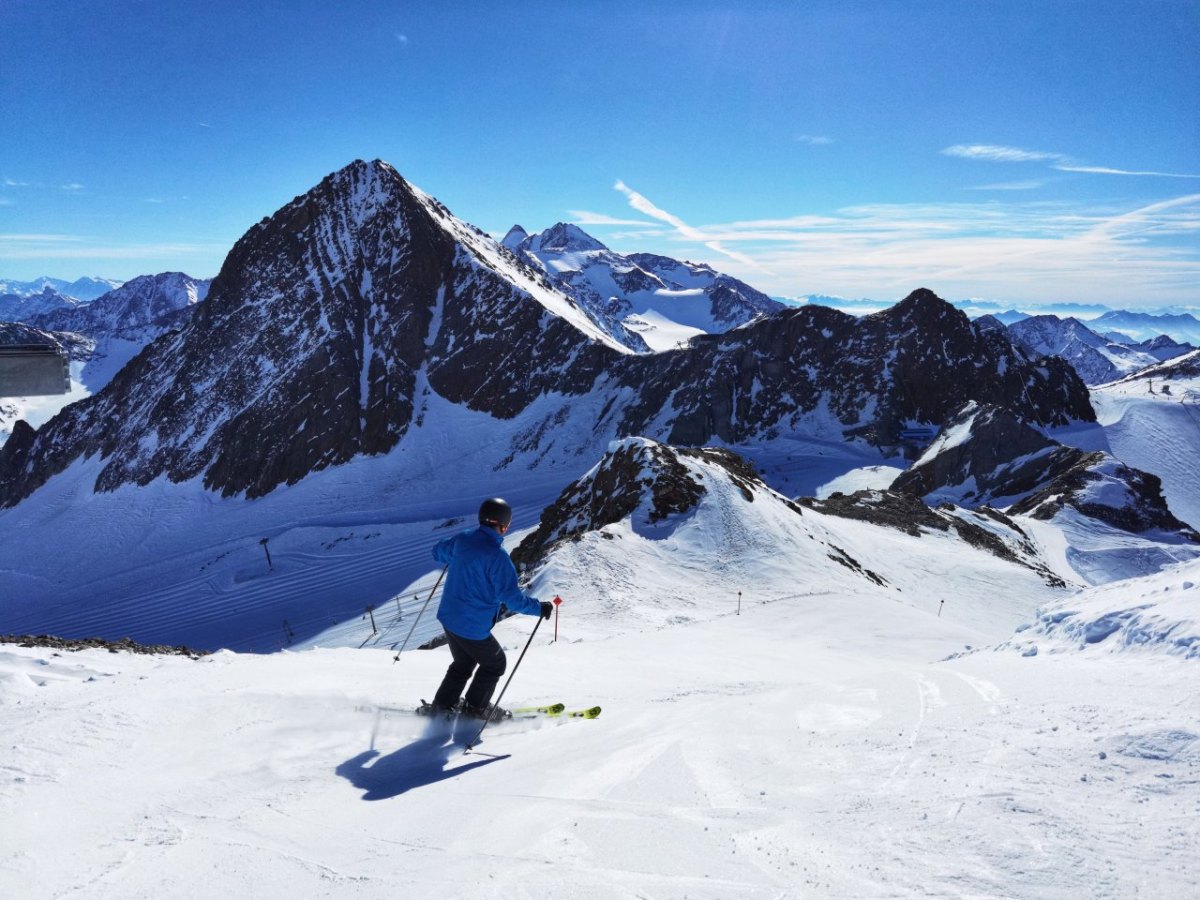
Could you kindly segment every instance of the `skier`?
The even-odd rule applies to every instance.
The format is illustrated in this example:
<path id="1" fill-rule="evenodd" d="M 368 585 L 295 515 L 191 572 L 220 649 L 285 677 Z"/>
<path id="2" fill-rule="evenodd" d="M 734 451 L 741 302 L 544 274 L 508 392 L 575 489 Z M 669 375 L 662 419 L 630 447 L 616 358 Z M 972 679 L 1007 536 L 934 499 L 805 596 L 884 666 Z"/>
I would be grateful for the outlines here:
<path id="1" fill-rule="evenodd" d="M 432 703 L 423 705 L 419 711 L 431 715 L 457 711 L 476 718 L 496 720 L 509 717 L 510 713 L 490 703 L 495 688 L 506 669 L 506 655 L 491 631 L 503 603 L 510 611 L 550 618 L 554 606 L 523 593 L 518 585 L 515 567 L 501 545 L 512 519 L 512 509 L 504 499 L 493 498 L 483 501 L 478 514 L 479 527 L 439 541 L 433 551 L 434 558 L 448 567 L 445 586 L 437 616 L 443 626 L 453 659 Z M 460 703 L 460 696 L 469 679 L 470 685 Z"/>

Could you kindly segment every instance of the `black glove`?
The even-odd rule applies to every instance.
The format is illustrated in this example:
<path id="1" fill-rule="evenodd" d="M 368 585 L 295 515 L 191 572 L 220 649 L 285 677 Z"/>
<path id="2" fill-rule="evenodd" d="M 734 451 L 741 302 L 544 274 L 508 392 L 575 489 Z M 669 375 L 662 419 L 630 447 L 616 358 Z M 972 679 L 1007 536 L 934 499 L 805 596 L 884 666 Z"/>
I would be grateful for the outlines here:
<path id="1" fill-rule="evenodd" d="M 549 602 L 544 601 L 540 603 L 540 615 L 542 619 L 550 619 L 554 610 L 553 604 Z"/>

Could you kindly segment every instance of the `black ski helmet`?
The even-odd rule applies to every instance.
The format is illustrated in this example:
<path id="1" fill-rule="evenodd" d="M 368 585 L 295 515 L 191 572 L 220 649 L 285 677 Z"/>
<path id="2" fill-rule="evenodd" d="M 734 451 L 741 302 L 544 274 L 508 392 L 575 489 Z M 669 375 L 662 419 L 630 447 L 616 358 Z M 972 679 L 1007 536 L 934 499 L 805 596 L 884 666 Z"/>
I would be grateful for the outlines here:
<path id="1" fill-rule="evenodd" d="M 481 505 L 478 514 L 479 524 L 488 525 L 498 529 L 506 527 L 511 523 L 512 515 L 512 508 L 504 499 L 498 498 L 486 499 Z"/>

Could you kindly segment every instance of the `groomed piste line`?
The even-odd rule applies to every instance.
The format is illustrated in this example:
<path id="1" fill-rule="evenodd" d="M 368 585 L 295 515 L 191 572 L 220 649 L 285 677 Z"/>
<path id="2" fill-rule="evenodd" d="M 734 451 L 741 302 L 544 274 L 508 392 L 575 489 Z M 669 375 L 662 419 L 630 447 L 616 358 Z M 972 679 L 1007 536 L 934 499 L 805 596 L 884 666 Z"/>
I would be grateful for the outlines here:
<path id="1" fill-rule="evenodd" d="M 278 553 L 274 571 L 268 571 L 264 557 L 262 574 L 241 582 L 230 582 L 230 569 L 214 575 L 198 575 L 163 589 L 125 595 L 107 602 L 99 596 L 78 600 L 31 622 L 26 616 L 14 619 L 11 628 L 74 636 L 111 632 L 114 622 L 137 639 L 242 649 L 271 650 L 287 645 L 285 619 L 298 639 L 360 615 L 372 603 L 386 613 L 385 603 L 392 606 L 392 615 L 379 617 L 389 621 L 394 615 L 394 598 L 419 579 L 433 567 L 429 555 L 430 537 L 424 535 L 330 558 L 302 551 Z M 230 612 L 248 622 L 265 622 L 232 641 L 228 640 Z M 411 596 L 401 595 L 401 610 L 415 604 Z M 364 623 L 364 639 L 371 633 L 369 623 Z"/>

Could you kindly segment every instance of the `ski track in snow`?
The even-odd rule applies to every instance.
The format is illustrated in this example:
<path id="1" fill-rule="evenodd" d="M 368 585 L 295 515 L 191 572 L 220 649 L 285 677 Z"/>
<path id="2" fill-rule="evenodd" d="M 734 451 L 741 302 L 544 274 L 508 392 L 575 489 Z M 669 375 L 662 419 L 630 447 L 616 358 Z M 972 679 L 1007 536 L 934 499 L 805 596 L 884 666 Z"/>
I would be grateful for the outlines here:
<path id="1" fill-rule="evenodd" d="M 927 662 L 962 639 L 951 627 L 903 647 L 857 641 L 846 630 L 870 604 L 842 612 L 838 635 L 811 628 L 814 609 L 783 601 L 746 607 L 741 615 L 594 641 L 536 639 L 513 690 L 521 699 L 599 702 L 605 711 L 597 722 L 540 719 L 492 726 L 476 753 L 464 755 L 449 726 L 390 711 L 434 687 L 446 663 L 445 652 L 412 652 L 395 665 L 383 651 L 319 650 L 254 657 L 222 653 L 197 662 L 92 651 L 57 656 L 46 650 L 0 648 L 0 698 L 16 744 L 0 762 L 0 812 L 8 827 L 0 857 L 0 893 L 7 897 L 159 898 L 163 884 L 187 885 L 190 896 L 254 896 L 657 897 L 1186 897 L 1193 888 L 1200 823 L 1200 738 L 1195 734 L 1193 666 L 1173 660 L 1126 658 L 1120 668 L 1073 654 L 1025 659 L 1013 652 L 981 652 L 942 662 Z M 505 646 L 523 645 L 532 619 L 519 617 L 499 629 Z"/>

